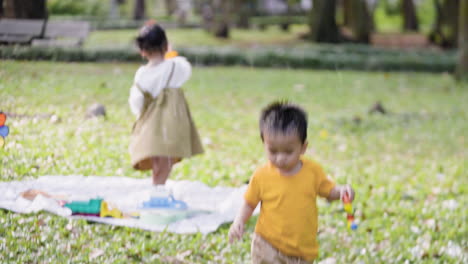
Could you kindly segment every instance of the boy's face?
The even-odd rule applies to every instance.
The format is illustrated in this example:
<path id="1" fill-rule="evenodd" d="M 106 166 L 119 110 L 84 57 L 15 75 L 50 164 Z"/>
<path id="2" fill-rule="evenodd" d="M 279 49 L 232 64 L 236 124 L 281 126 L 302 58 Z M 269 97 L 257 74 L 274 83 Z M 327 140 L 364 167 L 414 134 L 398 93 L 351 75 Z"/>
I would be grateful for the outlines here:
<path id="1" fill-rule="evenodd" d="M 281 173 L 287 174 L 293 172 L 297 167 L 300 161 L 300 157 L 305 151 L 307 147 L 307 142 L 302 143 L 297 133 L 292 132 L 290 133 L 284 133 L 278 132 L 274 133 L 265 131 L 263 135 L 264 141 L 264 145 L 268 158 L 272 163 L 276 167 L 280 170 Z"/>

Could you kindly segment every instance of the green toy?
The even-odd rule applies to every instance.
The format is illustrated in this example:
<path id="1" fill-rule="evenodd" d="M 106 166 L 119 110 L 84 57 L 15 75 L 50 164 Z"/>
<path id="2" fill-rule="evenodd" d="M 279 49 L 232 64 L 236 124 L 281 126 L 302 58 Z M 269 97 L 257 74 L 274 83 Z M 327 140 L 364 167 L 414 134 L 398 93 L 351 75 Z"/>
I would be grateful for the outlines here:
<path id="1" fill-rule="evenodd" d="M 64 206 L 69 208 L 72 210 L 72 214 L 95 214 L 99 215 L 100 214 L 101 204 L 103 200 L 104 199 L 91 199 L 88 201 L 73 201 L 65 204 Z"/>

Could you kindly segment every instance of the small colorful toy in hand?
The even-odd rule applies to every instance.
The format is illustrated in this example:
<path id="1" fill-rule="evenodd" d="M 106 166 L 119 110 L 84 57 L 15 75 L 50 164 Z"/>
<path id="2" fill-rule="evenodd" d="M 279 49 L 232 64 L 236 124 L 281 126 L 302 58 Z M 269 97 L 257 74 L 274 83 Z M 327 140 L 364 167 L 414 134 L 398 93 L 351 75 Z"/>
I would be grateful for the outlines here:
<path id="1" fill-rule="evenodd" d="M 347 214 L 347 225 L 348 229 L 352 230 L 356 230 L 358 226 L 357 225 L 354 218 L 354 214 L 351 201 L 347 192 L 343 196 L 343 205 L 344 209 Z"/>
<path id="2" fill-rule="evenodd" d="M 165 55 L 165 59 L 170 59 L 178 56 L 178 52 L 174 50 L 169 50 Z"/>
<path id="3" fill-rule="evenodd" d="M 179 56 L 178 52 L 172 49 L 172 47 L 169 43 L 168 45 L 168 49 L 166 53 L 165 54 L 164 58 L 167 59 L 175 58 L 175 57 Z"/>
<path id="4" fill-rule="evenodd" d="M 5 125 L 4 126 L 6 119 L 6 114 L 2 112 L 0 112 L 0 148 L 2 148 L 5 144 L 5 138 L 9 133 L 9 127 Z"/>

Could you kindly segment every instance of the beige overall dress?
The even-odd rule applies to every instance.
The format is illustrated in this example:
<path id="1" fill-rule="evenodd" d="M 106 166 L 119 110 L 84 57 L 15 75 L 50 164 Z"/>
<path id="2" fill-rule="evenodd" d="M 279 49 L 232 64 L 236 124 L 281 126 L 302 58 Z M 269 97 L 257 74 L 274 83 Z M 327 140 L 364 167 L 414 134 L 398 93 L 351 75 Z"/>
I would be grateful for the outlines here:
<path id="1" fill-rule="evenodd" d="M 134 168 L 138 170 L 148 170 L 152 169 L 152 157 L 171 157 L 176 161 L 203 153 L 203 148 L 197 131 L 191 116 L 188 105 L 183 92 L 182 88 L 167 88 L 170 82 L 174 71 L 175 64 L 173 63 L 170 75 L 164 89 L 154 99 L 149 92 L 144 91 L 136 83 L 135 85 L 144 94 L 144 103 L 142 113 L 139 118 L 134 124 L 131 136 L 129 150 L 131 158 L 131 163 Z"/>

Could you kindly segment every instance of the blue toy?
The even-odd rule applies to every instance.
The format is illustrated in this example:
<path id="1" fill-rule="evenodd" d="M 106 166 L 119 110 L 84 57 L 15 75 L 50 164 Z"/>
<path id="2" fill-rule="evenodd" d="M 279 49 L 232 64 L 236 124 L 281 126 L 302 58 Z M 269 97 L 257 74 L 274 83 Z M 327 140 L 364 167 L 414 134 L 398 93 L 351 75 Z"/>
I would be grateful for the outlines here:
<path id="1" fill-rule="evenodd" d="M 148 209 L 169 209 L 184 210 L 188 208 L 187 204 L 184 202 L 179 200 L 173 199 L 175 198 L 171 195 L 167 196 L 169 197 L 151 197 L 149 201 L 143 202 L 143 208 Z"/>
<path id="2" fill-rule="evenodd" d="M 172 195 L 162 196 L 156 197 L 152 196 L 148 201 L 143 202 L 142 207 L 140 211 L 140 221 L 150 224 L 155 224 L 166 225 L 186 218 L 195 213 L 190 211 L 186 203 L 182 201 L 174 199 Z"/>

